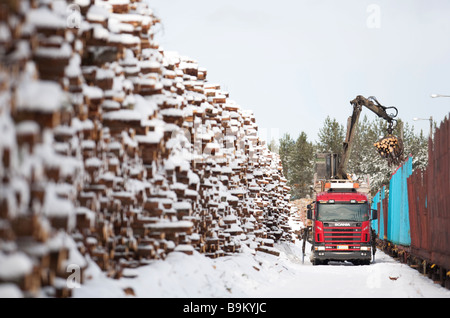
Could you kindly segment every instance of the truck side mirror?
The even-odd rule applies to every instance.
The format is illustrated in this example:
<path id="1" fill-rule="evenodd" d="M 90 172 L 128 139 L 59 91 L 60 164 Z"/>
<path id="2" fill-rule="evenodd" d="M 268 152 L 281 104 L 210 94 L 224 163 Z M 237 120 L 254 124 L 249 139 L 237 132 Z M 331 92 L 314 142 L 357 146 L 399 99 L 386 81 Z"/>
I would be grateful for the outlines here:
<path id="1" fill-rule="evenodd" d="M 311 204 L 307 205 L 307 219 L 312 219 L 312 214 L 311 205 L 309 205 Z"/>
<path id="2" fill-rule="evenodd" d="M 377 214 L 378 210 L 377 212 L 377 209 L 371 209 L 372 214 L 372 218 L 370 219 L 375 220 L 376 220 L 378 215 Z"/>

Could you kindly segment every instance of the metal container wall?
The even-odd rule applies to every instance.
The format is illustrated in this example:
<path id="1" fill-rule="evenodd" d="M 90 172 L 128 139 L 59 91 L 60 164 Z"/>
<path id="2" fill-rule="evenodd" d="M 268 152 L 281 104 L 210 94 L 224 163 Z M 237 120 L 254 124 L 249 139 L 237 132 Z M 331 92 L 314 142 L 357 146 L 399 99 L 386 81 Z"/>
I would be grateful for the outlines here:
<path id="1" fill-rule="evenodd" d="M 428 173 L 428 211 L 430 215 L 431 247 L 431 259 L 433 263 L 438 264 L 450 269 L 450 120 L 447 118 L 435 132 L 433 142 L 429 144 L 429 161 L 427 169 Z"/>
<path id="2" fill-rule="evenodd" d="M 407 180 L 408 188 L 409 208 L 411 243 L 411 253 L 424 259 L 431 260 L 431 247 L 430 243 L 431 237 L 431 233 L 427 200 L 428 193 L 427 189 L 428 181 L 428 175 L 427 170 L 423 171 L 417 168 Z"/>
<path id="3" fill-rule="evenodd" d="M 389 208 L 387 236 L 387 240 L 395 244 L 406 246 L 411 245 L 410 228 L 409 213 L 407 179 L 412 174 L 412 157 L 410 156 L 397 170 L 391 177 L 389 187 Z"/>

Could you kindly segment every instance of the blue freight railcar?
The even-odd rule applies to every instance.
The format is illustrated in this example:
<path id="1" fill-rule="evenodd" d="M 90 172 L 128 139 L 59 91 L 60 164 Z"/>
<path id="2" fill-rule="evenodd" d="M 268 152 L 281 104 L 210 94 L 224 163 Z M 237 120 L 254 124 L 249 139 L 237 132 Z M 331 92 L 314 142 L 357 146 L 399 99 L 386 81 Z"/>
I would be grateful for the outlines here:
<path id="1" fill-rule="evenodd" d="M 387 241 L 397 245 L 410 246 L 411 242 L 409 214 L 407 179 L 412 173 L 412 157 L 410 156 L 392 175 L 389 183 L 388 194 L 385 185 L 376 193 L 372 200 L 371 208 L 379 210 L 378 220 L 372 221 L 372 227 L 376 232 L 379 239 Z M 387 195 L 387 206 L 383 202 Z"/>
<path id="2" fill-rule="evenodd" d="M 409 211 L 408 198 L 407 179 L 412 173 L 412 157 L 410 156 L 397 170 L 392 176 L 390 180 L 389 187 L 388 221 L 386 237 L 387 241 L 391 242 L 398 245 L 406 246 L 410 246 L 411 242 L 410 230 Z"/>

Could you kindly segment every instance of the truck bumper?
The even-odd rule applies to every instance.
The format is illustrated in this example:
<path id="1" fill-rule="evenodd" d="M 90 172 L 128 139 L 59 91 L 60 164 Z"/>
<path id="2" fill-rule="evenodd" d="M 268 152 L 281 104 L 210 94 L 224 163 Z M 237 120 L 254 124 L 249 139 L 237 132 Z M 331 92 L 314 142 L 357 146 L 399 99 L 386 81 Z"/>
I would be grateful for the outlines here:
<path id="1" fill-rule="evenodd" d="M 315 259 L 324 260 L 333 260 L 342 261 L 349 260 L 347 261 L 356 260 L 371 260 L 372 255 L 371 253 L 371 249 L 366 251 L 316 251 L 313 253 Z"/>
<path id="2" fill-rule="evenodd" d="M 312 251 L 310 259 L 312 264 L 315 265 L 328 264 L 328 261 L 349 261 L 356 265 L 369 265 L 371 261 L 372 257 L 372 248 L 366 245 L 362 245 L 361 249 L 355 250 L 337 250 L 327 251 L 323 245 L 315 247 Z"/>

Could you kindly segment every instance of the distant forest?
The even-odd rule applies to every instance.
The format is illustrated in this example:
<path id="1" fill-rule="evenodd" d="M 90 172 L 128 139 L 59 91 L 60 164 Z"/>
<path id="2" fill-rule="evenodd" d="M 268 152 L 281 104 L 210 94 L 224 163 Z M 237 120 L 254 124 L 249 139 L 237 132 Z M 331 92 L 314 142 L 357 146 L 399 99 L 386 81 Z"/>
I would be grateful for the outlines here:
<path id="1" fill-rule="evenodd" d="M 309 142 L 307 134 L 302 131 L 296 139 L 287 134 L 283 135 L 278 141 L 272 140 L 269 145 L 269 149 L 280 154 L 282 162 L 284 176 L 288 179 L 288 183 L 291 188 L 291 200 L 312 196 L 311 186 L 313 183 L 316 153 L 332 153 L 341 154 L 346 133 L 346 128 L 335 119 L 328 116 L 318 134 L 318 143 Z M 358 177 L 369 176 L 372 192 L 376 192 L 382 185 L 389 183 L 389 179 L 394 168 L 388 166 L 387 161 L 380 156 L 374 146 L 375 142 L 386 135 L 387 124 L 385 120 L 377 118 L 370 120 L 365 115 L 358 123 L 354 142 L 347 170 Z M 400 118 L 393 133 L 398 138 L 402 137 L 404 148 L 404 157 L 412 156 L 413 164 L 413 169 L 426 167 L 428 159 L 428 136 L 421 131 L 416 133 L 413 126 L 403 123 Z"/>

